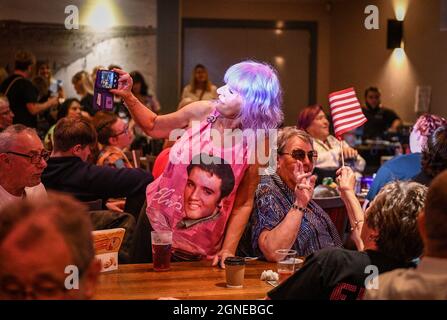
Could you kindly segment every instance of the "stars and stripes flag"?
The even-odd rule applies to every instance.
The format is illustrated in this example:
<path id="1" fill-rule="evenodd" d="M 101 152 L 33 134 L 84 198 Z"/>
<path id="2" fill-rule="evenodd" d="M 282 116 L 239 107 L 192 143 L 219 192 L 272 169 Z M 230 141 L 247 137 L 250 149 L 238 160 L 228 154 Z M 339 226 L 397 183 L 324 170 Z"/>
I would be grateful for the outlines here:
<path id="1" fill-rule="evenodd" d="M 355 92 L 354 88 L 350 88 L 339 91 L 329 94 L 329 101 L 331 113 L 335 134 L 335 135 L 339 140 L 344 133 L 352 130 L 364 124 L 367 120 L 362 112 L 360 104 Z"/>

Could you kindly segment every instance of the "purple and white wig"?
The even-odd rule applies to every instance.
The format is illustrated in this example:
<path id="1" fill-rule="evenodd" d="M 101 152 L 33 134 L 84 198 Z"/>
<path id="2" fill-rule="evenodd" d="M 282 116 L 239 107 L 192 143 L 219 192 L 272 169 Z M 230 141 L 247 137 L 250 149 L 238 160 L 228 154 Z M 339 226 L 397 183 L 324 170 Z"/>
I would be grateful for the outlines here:
<path id="1" fill-rule="evenodd" d="M 279 127 L 283 121 L 282 102 L 282 92 L 276 70 L 268 64 L 257 62 L 250 60 L 246 60 L 230 67 L 225 73 L 224 80 L 231 90 L 235 91 L 242 97 L 243 103 L 241 110 L 241 117 L 242 129 L 275 129 Z"/>

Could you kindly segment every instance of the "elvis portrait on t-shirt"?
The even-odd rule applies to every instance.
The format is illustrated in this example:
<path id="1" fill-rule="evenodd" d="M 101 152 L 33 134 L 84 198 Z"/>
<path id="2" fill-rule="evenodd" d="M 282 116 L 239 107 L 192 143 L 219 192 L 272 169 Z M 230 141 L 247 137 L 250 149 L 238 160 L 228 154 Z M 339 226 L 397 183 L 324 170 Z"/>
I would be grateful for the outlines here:
<path id="1" fill-rule="evenodd" d="M 182 229 L 186 229 L 203 222 L 218 219 L 223 200 L 232 193 L 235 183 L 235 178 L 231 166 L 223 158 L 215 157 L 202 153 L 194 156 L 186 169 L 188 174 L 183 196 L 183 204 L 184 218 L 177 223 L 177 228 Z"/>

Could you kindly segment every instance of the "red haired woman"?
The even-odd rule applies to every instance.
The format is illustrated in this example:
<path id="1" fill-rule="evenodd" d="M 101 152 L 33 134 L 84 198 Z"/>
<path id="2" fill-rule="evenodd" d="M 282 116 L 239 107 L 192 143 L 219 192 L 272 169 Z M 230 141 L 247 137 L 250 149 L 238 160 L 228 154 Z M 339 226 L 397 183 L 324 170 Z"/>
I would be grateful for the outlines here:
<path id="1" fill-rule="evenodd" d="M 304 130 L 312 136 L 313 140 L 314 148 L 318 153 L 318 158 L 315 165 L 318 168 L 326 170 L 333 170 L 338 169 L 341 165 L 341 146 L 340 141 L 330 134 L 329 129 L 329 122 L 320 104 L 307 107 L 301 111 L 298 117 L 297 125 L 298 129 Z M 345 160 L 348 160 L 348 163 L 352 163 L 352 169 L 358 172 L 363 172 L 366 163 L 364 159 L 360 156 L 356 150 L 352 148 L 343 140 L 343 153 Z"/>

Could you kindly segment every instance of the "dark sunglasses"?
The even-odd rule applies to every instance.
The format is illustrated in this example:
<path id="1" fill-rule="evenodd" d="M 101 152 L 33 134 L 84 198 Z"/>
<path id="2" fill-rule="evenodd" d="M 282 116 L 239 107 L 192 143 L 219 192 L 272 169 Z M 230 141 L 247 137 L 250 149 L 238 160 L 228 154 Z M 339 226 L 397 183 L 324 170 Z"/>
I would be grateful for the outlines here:
<path id="1" fill-rule="evenodd" d="M 306 153 L 304 150 L 300 149 L 295 149 L 290 152 L 291 153 L 283 152 L 282 152 L 278 154 L 283 155 L 287 154 L 293 157 L 295 160 L 304 161 L 305 157 L 306 157 Z M 310 161 L 312 162 L 318 159 L 318 155 L 317 151 L 313 150 L 307 152 L 307 156 L 309 160 Z"/>

